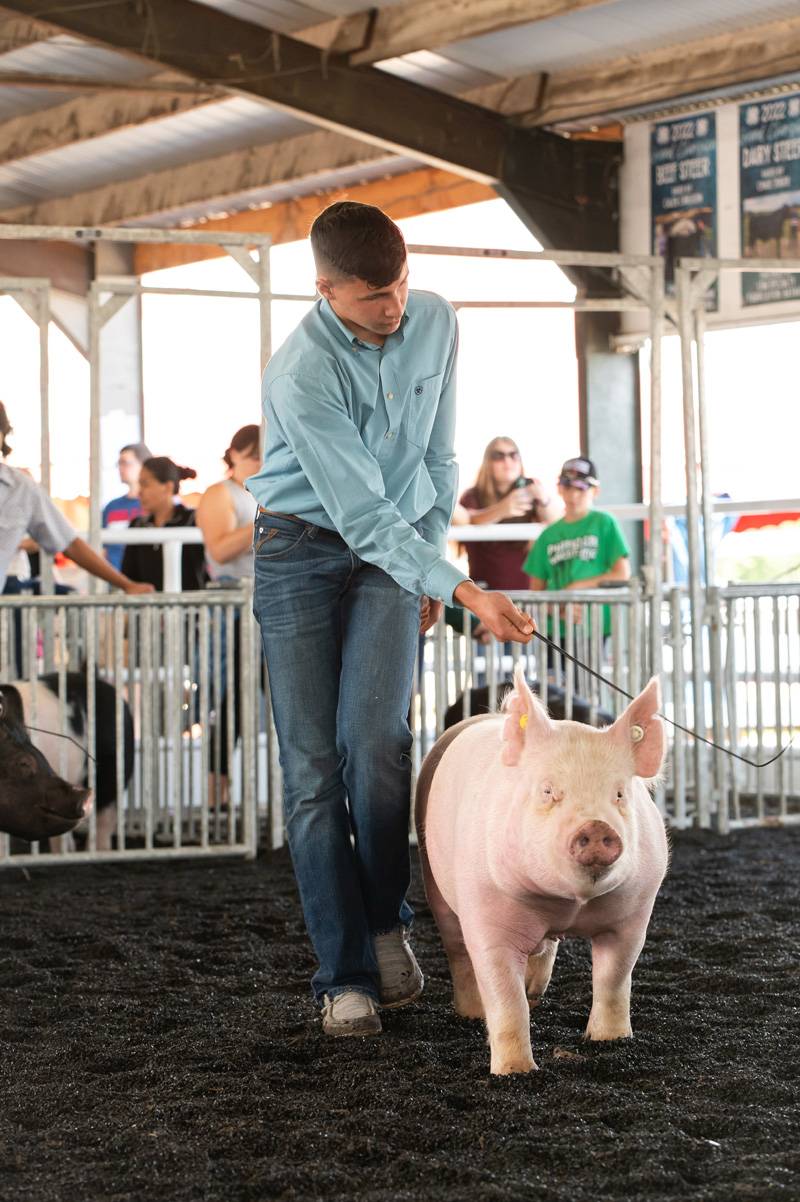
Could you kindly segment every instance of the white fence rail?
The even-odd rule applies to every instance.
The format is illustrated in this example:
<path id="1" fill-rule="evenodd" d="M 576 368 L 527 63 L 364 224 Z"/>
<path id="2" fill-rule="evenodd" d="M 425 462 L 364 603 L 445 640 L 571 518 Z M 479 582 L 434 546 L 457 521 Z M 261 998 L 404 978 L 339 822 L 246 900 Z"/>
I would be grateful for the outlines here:
<path id="1" fill-rule="evenodd" d="M 101 802 L 118 801 L 95 809 L 76 849 L 20 844 L 0 835 L 0 866 L 80 860 L 255 855 L 258 845 L 278 846 L 283 839 L 280 769 L 257 628 L 252 616 L 249 587 L 178 595 L 0 598 L 0 682 L 24 681 L 29 698 L 28 723 L 61 734 L 71 734 L 77 705 L 70 692 L 77 678 L 85 690 L 85 738 L 97 764 L 86 756 L 78 765 Z M 647 681 L 653 607 L 634 582 L 624 589 L 513 594 L 556 646 L 483 643 L 472 637 L 471 616 L 459 611 L 452 626 L 442 622 L 421 644 L 412 709 L 416 767 L 446 725 L 483 707 L 495 708 L 518 661 L 556 715 L 602 723 L 612 720 Z M 705 686 L 703 736 L 759 763 L 788 743 L 800 717 L 800 586 L 754 586 L 716 590 L 703 639 L 696 640 Z M 673 826 L 731 827 L 800 821 L 800 744 L 767 768 L 757 769 L 703 744 L 667 724 L 669 755 L 658 802 Z M 676 588 L 660 609 L 665 717 L 695 730 L 688 597 Z M 52 738 L 47 744 L 54 772 L 66 775 L 70 743 Z M 566 656 L 570 655 L 604 678 L 599 680 Z"/>

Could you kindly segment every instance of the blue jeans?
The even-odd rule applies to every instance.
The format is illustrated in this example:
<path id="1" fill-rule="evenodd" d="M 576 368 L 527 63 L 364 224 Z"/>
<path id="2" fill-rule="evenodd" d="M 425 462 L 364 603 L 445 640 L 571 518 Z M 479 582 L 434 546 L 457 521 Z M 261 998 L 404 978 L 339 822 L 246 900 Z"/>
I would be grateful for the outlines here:
<path id="1" fill-rule="evenodd" d="M 286 831 L 307 927 L 319 964 L 312 986 L 316 999 L 354 989 L 379 999 L 379 976 L 372 937 L 410 923 L 414 915 L 405 898 L 411 877 L 408 839 L 412 738 L 408 723 L 421 599 L 402 588 L 382 570 L 359 559 L 338 535 L 295 518 L 258 512 L 254 535 L 254 612 L 260 624 L 283 772 Z"/>

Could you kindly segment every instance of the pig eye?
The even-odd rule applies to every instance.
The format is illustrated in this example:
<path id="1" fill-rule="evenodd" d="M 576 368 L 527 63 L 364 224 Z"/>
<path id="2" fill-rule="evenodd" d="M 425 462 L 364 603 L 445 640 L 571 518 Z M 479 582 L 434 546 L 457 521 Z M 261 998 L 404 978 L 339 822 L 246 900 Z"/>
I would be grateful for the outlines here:
<path id="1" fill-rule="evenodd" d="M 616 794 L 616 801 L 624 801 L 624 791 L 621 789 L 617 789 Z"/>

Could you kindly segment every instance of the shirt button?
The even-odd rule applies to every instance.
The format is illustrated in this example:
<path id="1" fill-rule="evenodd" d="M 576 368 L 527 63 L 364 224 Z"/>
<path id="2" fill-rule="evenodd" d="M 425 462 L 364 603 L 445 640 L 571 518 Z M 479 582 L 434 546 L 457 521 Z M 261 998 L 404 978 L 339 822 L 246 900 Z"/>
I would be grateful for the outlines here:
<path id="1" fill-rule="evenodd" d="M 393 392 L 388 392 L 386 395 L 388 400 L 393 400 L 394 396 Z"/>

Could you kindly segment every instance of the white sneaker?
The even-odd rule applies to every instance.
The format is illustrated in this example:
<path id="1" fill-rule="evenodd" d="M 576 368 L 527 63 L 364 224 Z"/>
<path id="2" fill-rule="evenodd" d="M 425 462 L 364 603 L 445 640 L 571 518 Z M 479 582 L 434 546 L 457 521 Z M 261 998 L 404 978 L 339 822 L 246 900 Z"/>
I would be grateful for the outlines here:
<path id="1" fill-rule="evenodd" d="M 367 994 L 354 990 L 349 990 L 333 997 L 325 994 L 322 1015 L 322 1026 L 325 1034 L 336 1037 L 373 1035 L 381 1033 L 382 1029 L 380 1018 L 373 1001 Z"/>
<path id="2" fill-rule="evenodd" d="M 397 1008 L 415 1001 L 422 993 L 424 986 L 424 978 L 408 941 L 408 929 L 401 926 L 394 930 L 374 937 L 374 945 L 380 973 L 380 1005 L 384 1008 Z"/>

